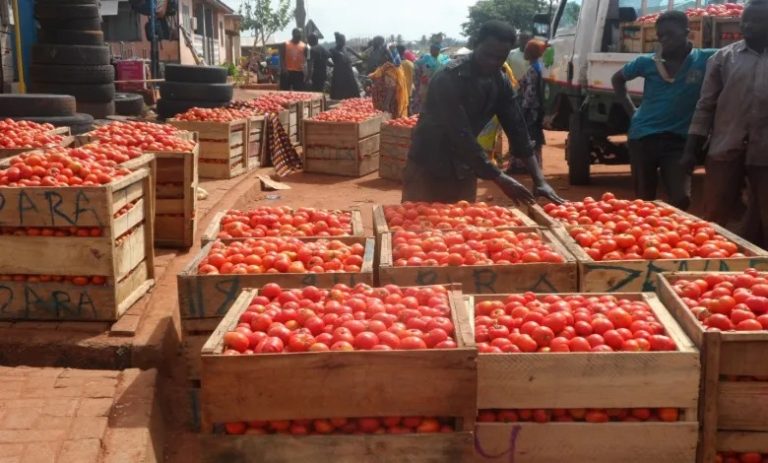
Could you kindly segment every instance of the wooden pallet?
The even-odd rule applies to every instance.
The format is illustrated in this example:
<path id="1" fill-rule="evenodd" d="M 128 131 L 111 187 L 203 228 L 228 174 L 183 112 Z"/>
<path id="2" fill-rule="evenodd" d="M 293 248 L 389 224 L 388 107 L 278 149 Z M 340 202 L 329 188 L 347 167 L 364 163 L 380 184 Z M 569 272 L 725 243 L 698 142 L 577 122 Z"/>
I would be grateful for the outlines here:
<path id="1" fill-rule="evenodd" d="M 231 308 L 202 349 L 201 392 L 202 433 L 211 433 L 215 424 L 237 421 L 297 419 L 313 419 L 329 417 L 355 417 L 420 416 L 452 417 L 458 419 L 460 430 L 473 430 L 476 412 L 476 351 L 464 299 L 459 291 L 451 290 L 449 295 L 452 319 L 455 325 L 457 348 L 408 351 L 307 352 L 281 355 L 223 356 L 223 334 L 235 328 L 241 315 L 248 307 L 248 301 L 238 299 L 242 303 Z"/>
<path id="2" fill-rule="evenodd" d="M 696 417 L 700 372 L 698 351 L 654 293 L 616 293 L 616 297 L 646 301 L 680 350 L 673 352 L 645 352 L 577 353 L 554 354 L 550 353 L 478 354 L 478 409 L 516 409 L 647 408 L 665 407 L 683 409 L 682 421 L 671 423 L 650 422 L 636 423 L 611 422 L 600 424 L 575 422 L 521 423 L 476 423 L 476 461 L 506 463 L 511 461 L 525 463 L 546 463 L 558 461 L 566 454 L 571 461 L 606 463 L 630 461 L 636 463 L 655 461 L 669 463 L 693 462 L 695 457 L 698 425 Z M 508 295 L 476 295 L 468 299 L 472 311 L 476 303 L 486 300 L 502 300 Z"/>
<path id="3" fill-rule="evenodd" d="M 576 260 L 572 256 L 555 238 L 550 232 L 535 228 L 515 228 L 521 232 L 537 232 L 557 252 L 565 258 L 565 263 L 527 263 L 508 265 L 487 265 L 400 267 L 395 267 L 392 252 L 392 233 L 385 233 L 380 236 L 379 252 L 378 285 L 393 284 L 404 286 L 413 286 L 454 283 L 462 284 L 464 291 L 474 293 L 499 293 L 531 291 L 556 293 L 576 291 L 578 285 Z"/>
<path id="4" fill-rule="evenodd" d="M 628 292 L 655 291 L 657 283 L 657 275 L 662 272 L 685 271 L 728 271 L 743 270 L 749 268 L 768 269 L 768 252 L 716 224 L 711 224 L 717 233 L 736 244 L 746 257 L 709 259 L 701 258 L 644 260 L 594 261 L 568 233 L 568 226 L 549 219 L 552 224 L 551 230 L 578 261 L 579 271 L 579 290 L 587 292 L 613 292 L 617 291 Z M 677 209 L 676 213 L 693 220 L 702 220 Z M 544 217 L 534 216 L 534 220 L 538 222 L 546 220 Z M 661 206 L 672 207 L 660 201 L 655 202 Z"/>
<path id="5" fill-rule="evenodd" d="M 713 462 L 717 451 L 768 452 L 768 332 L 729 332 L 707 331 L 674 292 L 671 284 L 681 279 L 689 280 L 703 278 L 713 273 L 677 272 L 661 274 L 659 278 L 659 296 L 686 333 L 701 350 L 702 368 L 702 398 L 699 410 L 699 415 L 702 425 L 698 462 L 705 463 Z M 742 376 L 759 377 L 761 381 L 737 381 L 733 378 Z"/>
<path id="6" fill-rule="evenodd" d="M 198 159 L 199 153 L 197 144 L 192 153 L 184 152 L 154 152 L 156 165 L 155 188 L 155 244 L 161 247 L 188 248 L 193 245 L 197 216 Z"/>
<path id="7" fill-rule="evenodd" d="M 197 270 L 200 261 L 208 255 L 214 243 L 207 244 L 178 276 L 178 287 L 181 318 L 218 318 L 223 317 L 243 288 L 258 288 L 269 282 L 274 282 L 286 288 L 312 285 L 327 288 L 339 283 L 343 283 L 352 286 L 358 283 L 373 284 L 374 239 L 361 237 L 338 238 L 347 244 L 358 243 L 365 244 L 364 261 L 361 272 L 315 273 L 294 274 L 290 273 L 271 274 L 229 275 L 198 275 Z"/>
<path id="8" fill-rule="evenodd" d="M 71 283 L 52 281 L 19 281 L 6 277 L 0 282 L 0 293 L 5 294 L 3 308 L 0 312 L 0 319 L 109 321 L 116 320 L 154 285 L 153 244 L 153 215 L 151 210 L 149 170 L 141 169 L 109 184 L 96 187 L 56 187 L 32 188 L 10 187 L 0 189 L 0 196 L 5 206 L 0 208 L 0 223 L 4 227 L 39 227 L 68 229 L 72 227 L 101 228 L 102 237 L 0 236 L 0 275 L 17 275 L 102 276 L 106 278 L 106 284 L 79 286 Z M 117 217 L 113 215 L 130 203 L 133 208 Z"/>
<path id="9" fill-rule="evenodd" d="M 200 146 L 199 161 L 199 178 L 228 179 L 244 174 L 249 168 L 248 133 L 248 120 L 240 120 L 224 122 L 183 121 L 172 119 L 168 122 L 181 130 L 197 132 Z"/>
<path id="10" fill-rule="evenodd" d="M 64 147 L 71 147 L 76 141 L 75 137 L 71 135 L 71 131 L 69 127 L 58 127 L 47 132 L 50 134 L 55 135 L 61 135 L 64 137 L 59 146 Z M 24 148 L 0 148 L 0 159 L 11 157 L 26 152 L 41 149 L 36 147 L 26 147 Z"/>
<path id="11" fill-rule="evenodd" d="M 221 220 L 226 215 L 226 211 L 221 211 L 216 214 L 211 222 L 204 232 L 201 239 L 203 247 L 204 246 L 211 242 L 216 241 L 221 228 Z M 365 232 L 361 212 L 357 209 L 353 209 L 349 211 L 352 217 L 351 223 L 352 229 L 352 233 L 349 235 L 344 235 L 341 237 L 365 237 Z M 237 239 L 223 239 L 224 242 L 237 241 Z M 306 237 L 309 238 L 316 239 L 322 237 Z M 336 237 L 327 237 L 331 239 Z"/>

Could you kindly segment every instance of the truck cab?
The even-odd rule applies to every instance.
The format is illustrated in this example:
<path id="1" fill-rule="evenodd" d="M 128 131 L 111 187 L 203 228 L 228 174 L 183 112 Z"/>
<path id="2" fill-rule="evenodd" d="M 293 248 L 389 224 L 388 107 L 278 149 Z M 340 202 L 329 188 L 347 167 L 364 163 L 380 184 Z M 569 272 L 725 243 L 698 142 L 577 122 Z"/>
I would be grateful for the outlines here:
<path id="1" fill-rule="evenodd" d="M 709 0 L 559 0 L 553 15 L 537 15 L 537 18 L 551 18 L 550 24 L 542 24 L 540 19 L 535 19 L 534 30 L 546 30 L 549 46 L 542 59 L 544 67 L 545 117 L 545 129 L 569 131 L 566 147 L 570 183 L 576 185 L 588 184 L 590 180 L 590 166 L 595 163 L 612 164 L 627 164 L 629 159 L 625 136 L 629 128 L 630 118 L 613 92 L 611 76 L 624 65 L 642 54 L 655 52 L 655 46 L 646 39 L 649 34 L 655 35 L 653 20 L 644 24 L 636 22 L 640 18 L 670 9 L 686 10 L 690 8 L 705 6 L 700 4 Z M 710 21 L 702 17 L 698 22 L 700 29 L 691 32 L 695 47 L 711 46 L 714 36 L 709 29 Z M 642 94 L 644 80 L 636 79 L 628 83 L 628 90 L 639 105 Z"/>

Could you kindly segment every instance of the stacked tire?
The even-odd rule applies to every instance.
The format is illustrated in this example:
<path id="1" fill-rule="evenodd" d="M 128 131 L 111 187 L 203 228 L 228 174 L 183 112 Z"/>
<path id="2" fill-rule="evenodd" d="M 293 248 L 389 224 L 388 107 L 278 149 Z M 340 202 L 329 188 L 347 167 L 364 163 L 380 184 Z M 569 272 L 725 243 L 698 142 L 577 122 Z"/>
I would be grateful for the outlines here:
<path id="1" fill-rule="evenodd" d="M 98 0 L 37 0 L 35 6 L 35 15 L 40 25 L 39 43 L 33 46 L 29 80 L 31 92 L 65 94 L 74 96 L 77 102 L 77 111 L 101 118 L 115 114 L 115 69 L 110 63 L 110 48 L 105 44 L 101 24 Z"/>
<path id="2" fill-rule="evenodd" d="M 73 134 L 79 134 L 91 131 L 94 119 L 90 114 L 76 113 L 76 102 L 74 97 L 67 95 L 45 94 L 0 94 L 0 119 L 9 118 L 16 120 L 27 120 L 42 123 L 49 123 L 58 127 L 70 127 Z"/>
<path id="3" fill-rule="evenodd" d="M 215 66 L 192 66 L 168 64 L 165 67 L 165 82 L 160 84 L 160 99 L 157 103 L 157 113 L 160 118 L 166 119 L 187 111 L 189 109 L 195 107 L 213 108 L 226 106 L 232 100 L 233 92 L 233 86 L 227 83 L 228 72 L 226 68 Z"/>

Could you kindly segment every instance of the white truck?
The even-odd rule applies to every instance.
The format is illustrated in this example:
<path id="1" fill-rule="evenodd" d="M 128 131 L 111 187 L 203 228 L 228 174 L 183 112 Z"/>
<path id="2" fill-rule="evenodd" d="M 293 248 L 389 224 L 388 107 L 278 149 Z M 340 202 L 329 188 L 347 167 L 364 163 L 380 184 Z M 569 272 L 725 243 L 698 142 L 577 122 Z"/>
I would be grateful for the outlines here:
<path id="1" fill-rule="evenodd" d="M 590 167 L 592 163 L 625 164 L 629 162 L 626 142 L 616 142 L 617 136 L 626 134 L 631 120 L 614 94 L 611 83 L 611 76 L 626 63 L 636 58 L 640 53 L 624 53 L 620 51 L 621 24 L 631 22 L 642 16 L 670 9 L 678 9 L 684 11 L 688 8 L 703 6 L 699 2 L 708 0 L 683 1 L 677 0 L 559 0 L 552 15 L 537 15 L 533 22 L 536 34 L 547 37 L 550 46 L 544 56 L 545 128 L 552 130 L 565 130 L 569 132 L 566 150 L 570 183 L 576 185 L 588 184 L 590 179 Z M 642 94 L 643 79 L 636 79 L 628 84 L 628 91 L 638 103 Z"/>

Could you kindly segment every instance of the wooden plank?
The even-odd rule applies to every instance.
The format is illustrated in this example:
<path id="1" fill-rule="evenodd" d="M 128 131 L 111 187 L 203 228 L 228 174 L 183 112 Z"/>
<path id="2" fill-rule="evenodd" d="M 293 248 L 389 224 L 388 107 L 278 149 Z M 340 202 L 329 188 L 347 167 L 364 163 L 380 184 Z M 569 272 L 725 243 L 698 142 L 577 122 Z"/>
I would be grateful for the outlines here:
<path id="1" fill-rule="evenodd" d="M 768 432 L 768 381 L 720 381 L 717 407 L 718 413 L 718 430 L 736 430 Z M 768 441 L 765 446 L 768 450 Z"/>
<path id="2" fill-rule="evenodd" d="M 154 286 L 155 282 L 151 275 L 153 268 L 151 268 L 149 262 L 146 261 L 141 264 L 130 274 L 126 278 L 119 282 L 116 292 L 117 309 L 116 312 L 118 318 L 129 309 Z"/>
<path id="3" fill-rule="evenodd" d="M 467 463 L 471 458 L 473 440 L 471 432 L 456 432 L 452 433 L 388 435 L 387 434 L 369 435 L 298 436 L 280 435 L 254 436 L 202 436 L 202 463 L 219 463 L 223 461 L 239 462 L 244 461 L 278 463 L 294 463 L 302 461 L 318 463 Z"/>
<path id="4" fill-rule="evenodd" d="M 390 158 L 384 156 L 384 148 L 382 145 L 382 154 L 379 161 L 379 167 L 378 169 L 380 178 L 402 182 L 403 178 L 403 173 L 405 166 L 405 162 Z"/>
<path id="5" fill-rule="evenodd" d="M 305 158 L 304 172 L 317 173 L 355 177 L 360 177 L 374 172 L 378 169 L 379 159 L 379 153 L 374 154 L 361 160 L 322 160 Z"/>
<path id="6" fill-rule="evenodd" d="M 140 225 L 124 238 L 122 242 L 116 245 L 110 253 L 114 255 L 113 261 L 116 272 L 116 278 L 118 281 L 130 273 L 133 269 L 147 258 L 146 253 L 146 242 L 153 242 L 146 235 L 146 229 L 144 225 Z"/>
<path id="7" fill-rule="evenodd" d="M 226 142 L 210 141 L 202 141 L 200 144 L 200 159 L 206 159 L 225 160 L 242 155 L 245 149 L 244 145 L 242 143 L 233 145 Z"/>
<path id="8" fill-rule="evenodd" d="M 717 433 L 716 440 L 716 447 L 717 451 L 748 452 L 753 452 L 768 453 L 768 432 L 742 432 L 724 431 Z"/>
<path id="9" fill-rule="evenodd" d="M 549 423 L 479 423 L 476 428 L 475 463 L 551 463 L 565 461 L 566 455 L 568 461 L 590 463 L 650 463 L 678 463 L 693 462 L 696 454 L 697 422 L 662 423 L 658 422 L 628 423 Z"/>
<path id="10" fill-rule="evenodd" d="M 114 287 L 110 285 L 96 286 L 92 285 L 80 286 L 63 282 L 28 282 L 0 281 L 0 319 L 5 320 L 113 320 L 117 318 L 116 310 L 117 306 Z"/>
<path id="11" fill-rule="evenodd" d="M 0 275 L 16 274 L 35 275 L 39 274 L 56 275 L 111 275 L 113 257 L 111 240 L 106 237 L 94 238 L 72 237 L 35 237 L 6 235 L 1 237 L 0 242 L 3 248 L 2 254 L 8 255 L 12 253 L 13 257 L 0 259 Z"/>
<path id="12" fill-rule="evenodd" d="M 342 148 L 327 146 L 310 146 L 305 148 L 304 155 L 306 160 L 318 160 L 351 161 L 360 160 L 379 152 L 379 135 L 374 135 L 360 140 L 355 146 Z"/>

